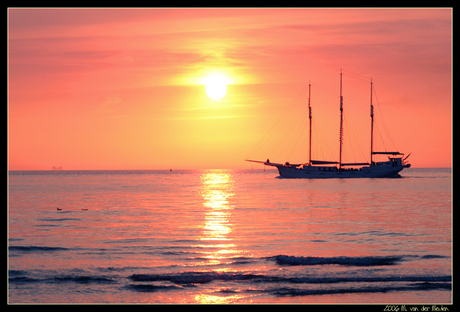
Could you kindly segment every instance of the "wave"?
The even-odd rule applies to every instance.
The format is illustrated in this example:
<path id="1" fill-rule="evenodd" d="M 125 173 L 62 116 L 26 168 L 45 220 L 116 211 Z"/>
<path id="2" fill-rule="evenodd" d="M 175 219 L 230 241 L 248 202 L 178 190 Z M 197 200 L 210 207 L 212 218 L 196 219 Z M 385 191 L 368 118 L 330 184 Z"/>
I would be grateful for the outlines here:
<path id="1" fill-rule="evenodd" d="M 126 287 L 129 289 L 140 292 L 153 292 L 170 290 L 174 290 L 180 288 L 180 287 L 172 285 L 169 286 L 159 285 L 139 284 L 131 284 Z"/>
<path id="2" fill-rule="evenodd" d="M 275 296 L 301 296 L 356 293 L 368 293 L 414 291 L 452 291 L 452 277 L 448 275 L 425 275 L 421 274 L 405 275 L 391 273 L 387 275 L 360 275 L 339 273 L 335 274 L 321 274 L 301 273 L 295 277 L 283 275 L 281 271 L 271 271 L 271 273 L 259 273 L 217 272 L 213 271 L 205 272 L 190 271 L 186 272 L 147 274 L 143 273 L 135 274 L 123 274 L 124 271 L 136 272 L 148 270 L 148 268 L 139 268 L 131 267 L 115 269 L 110 267 L 105 269 L 99 268 L 91 271 L 79 270 L 65 270 L 60 272 L 44 270 L 9 270 L 9 281 L 10 287 L 23 287 L 23 285 L 51 285 L 69 284 L 80 285 L 115 285 L 115 289 L 122 289 L 141 293 L 175 291 L 185 291 L 188 287 L 211 289 L 217 284 L 216 291 L 226 295 L 234 293 L 245 294 L 255 294 Z"/>
<path id="3" fill-rule="evenodd" d="M 439 255 L 424 255 L 419 257 L 421 258 L 419 259 L 433 259 L 444 258 L 448 258 L 450 257 Z"/>
<path id="4" fill-rule="evenodd" d="M 225 262 L 225 265 L 238 265 L 251 264 L 261 260 L 266 260 L 265 258 L 261 258 L 243 257 L 228 257 Z M 195 257 L 188 257 L 187 260 L 194 261 L 206 261 L 210 258 L 199 256 Z M 222 264 L 214 264 L 217 265 L 217 266 Z M 210 265 L 214 265 L 212 264 L 207 264 Z"/>
<path id="5" fill-rule="evenodd" d="M 378 256 L 372 256 L 350 257 L 346 256 L 332 257 L 309 257 L 297 256 L 277 255 L 268 259 L 274 259 L 279 265 L 333 265 L 356 266 L 372 266 L 395 265 L 403 261 L 406 261 L 420 259 L 426 259 L 449 258 L 441 255 L 425 255 L 421 256 L 411 255 Z"/>
<path id="6" fill-rule="evenodd" d="M 326 265 L 331 264 L 353 266 L 371 266 L 390 265 L 394 265 L 404 260 L 404 256 L 374 256 L 352 257 L 343 256 L 335 257 L 303 257 L 282 255 L 274 256 L 276 262 L 281 265 Z"/>
<path id="7" fill-rule="evenodd" d="M 325 283 L 337 283 L 352 282 L 356 283 L 371 282 L 451 282 L 452 277 L 448 275 L 435 276 L 417 275 L 401 276 L 377 276 L 343 277 L 321 277 L 317 278 L 313 277 L 305 277 L 289 278 L 288 280 L 294 283 L 304 283 L 308 284 Z"/>
<path id="8" fill-rule="evenodd" d="M 79 218 L 39 218 L 36 220 L 44 222 L 56 222 L 73 221 L 80 221 L 83 219 Z"/>
<path id="9" fill-rule="evenodd" d="M 10 276 L 8 280 L 9 280 L 10 283 L 16 283 L 27 284 L 32 283 L 41 282 L 44 280 L 33 278 L 32 278 L 24 276 L 20 276 L 12 277 Z"/>
<path id="10" fill-rule="evenodd" d="M 10 246 L 8 247 L 9 251 L 31 252 L 47 252 L 60 251 L 64 251 L 69 250 L 68 248 L 60 247 L 40 246 Z"/>
<path id="11" fill-rule="evenodd" d="M 267 257 L 235 257 L 231 263 L 225 265 L 233 268 L 233 271 L 215 270 L 210 267 L 203 271 L 187 266 L 138 267 L 134 266 L 118 267 L 95 267 L 84 269 L 43 270 L 39 269 L 9 269 L 8 279 L 11 289 L 22 289 L 25 285 L 31 289 L 42 287 L 61 287 L 69 285 L 74 288 L 96 285 L 111 290 L 121 290 L 142 293 L 185 291 L 189 288 L 212 290 L 227 295 L 237 293 L 243 295 L 248 294 L 252 295 L 256 294 L 272 296 L 307 296 L 355 293 L 372 293 L 414 291 L 452 291 L 452 275 L 436 271 L 406 271 L 394 266 L 403 261 L 429 261 L 450 257 L 436 254 L 427 254 L 423 255 L 411 255 L 314 257 L 280 255 Z M 67 250 L 67 248 L 46 246 L 9 246 L 9 250 L 13 250 L 20 254 L 26 252 L 58 252 Z M 245 264 L 253 262 L 254 266 L 244 266 L 244 272 L 238 264 Z M 324 269 L 323 265 L 332 265 L 345 266 L 345 268 L 331 267 Z M 266 262 L 271 262 L 267 270 L 250 269 L 268 266 Z M 314 266 L 307 269 L 293 266 Z M 281 270 L 279 266 L 292 266 Z M 391 266 L 386 268 L 377 266 Z"/>
<path id="12" fill-rule="evenodd" d="M 98 276 L 86 276 L 82 275 L 84 276 L 57 276 L 52 279 L 56 282 L 64 282 L 62 283 L 69 282 L 73 282 L 86 284 L 91 283 L 115 283 L 116 281 L 111 278 L 104 277 Z"/>
<path id="13" fill-rule="evenodd" d="M 347 283 L 352 282 L 356 283 L 383 282 L 451 282 L 452 277 L 448 275 L 433 276 L 429 275 L 411 275 L 403 276 L 399 275 L 381 276 L 358 276 L 316 277 L 292 277 L 274 276 L 258 274 L 243 273 L 229 273 L 207 272 L 185 272 L 176 274 L 133 274 L 128 278 L 135 282 L 151 282 L 166 281 L 178 284 L 198 284 L 209 283 L 213 281 L 246 281 L 272 283 L 278 283 L 280 282 L 298 284 L 328 284 Z"/>
<path id="14" fill-rule="evenodd" d="M 305 276 L 292 278 L 280 276 L 273 276 L 258 274 L 249 274 L 206 272 L 185 272 L 173 274 L 133 274 L 129 278 L 133 283 L 128 285 L 130 290 L 141 292 L 151 292 L 175 290 L 179 290 L 185 287 L 198 287 L 202 284 L 209 284 L 215 282 L 230 282 L 227 287 L 220 285 L 217 291 L 225 294 L 238 293 L 258 293 L 262 295 L 287 296 L 303 296 L 353 293 L 368 293 L 410 291 L 452 290 L 452 277 L 447 275 L 437 276 L 414 275 L 408 276 L 393 275 L 389 276 L 366 276 L 358 277 L 354 276 L 318 277 Z M 155 283 L 171 283 L 176 285 L 159 285 Z M 239 282 L 237 288 L 234 288 L 234 282 Z"/>
<path id="15" fill-rule="evenodd" d="M 117 280 L 111 277 L 100 276 L 82 275 L 71 275 L 53 276 L 49 277 L 43 276 L 41 278 L 28 276 L 29 275 L 26 271 L 21 271 L 9 270 L 9 282 L 12 283 L 28 284 L 29 283 L 69 283 L 90 284 L 94 283 L 101 284 L 113 283 L 117 283 Z"/>
<path id="16" fill-rule="evenodd" d="M 97 270 L 106 273 L 105 275 L 93 274 L 61 274 L 48 276 L 41 274 L 37 275 L 31 272 L 20 270 L 9 270 L 9 280 L 20 282 L 34 282 L 38 281 L 47 282 L 64 282 L 87 283 L 109 283 L 120 282 L 126 278 L 134 282 L 170 282 L 181 285 L 186 284 L 203 284 L 215 281 L 241 281 L 271 283 L 308 284 L 324 284 L 355 283 L 407 282 L 417 282 L 432 283 L 451 282 L 453 278 L 449 275 L 400 275 L 366 276 L 306 276 L 290 277 L 275 275 L 254 274 L 250 273 L 220 272 L 193 272 L 146 274 L 132 274 L 126 277 L 118 274 L 107 276 L 111 271 L 122 272 L 125 270 L 131 270 L 136 268 L 122 268 L 114 270 L 113 268 L 102 269 Z"/>
<path id="17" fill-rule="evenodd" d="M 335 294 L 356 293 L 368 293 L 405 291 L 440 290 L 451 290 L 451 283 L 438 283 L 424 282 L 422 283 L 418 283 L 399 285 L 387 285 L 356 287 L 323 288 L 319 289 L 297 289 L 285 288 L 272 290 L 271 293 L 278 296 L 296 296 L 319 295 Z"/>
<path id="18" fill-rule="evenodd" d="M 202 284 L 207 283 L 218 280 L 229 281 L 233 281 L 252 280 L 258 277 L 258 275 L 251 274 L 247 273 L 242 274 L 238 273 L 230 273 L 208 272 L 186 272 L 188 273 L 171 274 L 134 274 L 129 277 L 132 281 L 142 282 L 161 281 L 167 281 L 172 282 L 178 284 Z"/>

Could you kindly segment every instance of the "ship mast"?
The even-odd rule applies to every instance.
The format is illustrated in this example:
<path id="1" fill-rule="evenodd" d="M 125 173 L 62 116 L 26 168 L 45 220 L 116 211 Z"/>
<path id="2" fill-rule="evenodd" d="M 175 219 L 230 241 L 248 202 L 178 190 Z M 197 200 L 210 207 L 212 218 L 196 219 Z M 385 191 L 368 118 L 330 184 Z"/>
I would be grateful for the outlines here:
<path id="1" fill-rule="evenodd" d="M 371 90 L 370 103 L 370 107 L 371 125 L 371 143 L 370 148 L 371 152 L 370 157 L 370 168 L 372 167 L 373 161 L 373 130 L 374 118 L 374 114 L 372 100 L 373 87 L 372 78 L 371 79 Z"/>
<path id="2" fill-rule="evenodd" d="M 310 167 L 311 165 L 311 153 L 312 129 L 312 113 L 310 104 L 311 92 L 311 82 L 309 82 L 309 96 L 308 101 L 309 119 L 309 156 L 308 158 L 309 162 Z"/>
<path id="3" fill-rule="evenodd" d="M 341 169 L 342 163 L 342 154 L 343 134 L 343 105 L 342 86 L 342 69 L 340 72 L 340 140 L 339 138 L 340 143 L 339 162 L 339 170 Z"/>

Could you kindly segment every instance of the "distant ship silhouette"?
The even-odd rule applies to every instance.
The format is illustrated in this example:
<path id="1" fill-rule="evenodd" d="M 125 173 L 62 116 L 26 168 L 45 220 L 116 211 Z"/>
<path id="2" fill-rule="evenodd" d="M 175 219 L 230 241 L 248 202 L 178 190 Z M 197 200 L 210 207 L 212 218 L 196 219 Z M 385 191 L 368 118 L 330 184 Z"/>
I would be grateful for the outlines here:
<path id="1" fill-rule="evenodd" d="M 53 170 L 62 170 L 62 166 L 56 167 L 57 166 L 53 166 L 52 169 Z"/>

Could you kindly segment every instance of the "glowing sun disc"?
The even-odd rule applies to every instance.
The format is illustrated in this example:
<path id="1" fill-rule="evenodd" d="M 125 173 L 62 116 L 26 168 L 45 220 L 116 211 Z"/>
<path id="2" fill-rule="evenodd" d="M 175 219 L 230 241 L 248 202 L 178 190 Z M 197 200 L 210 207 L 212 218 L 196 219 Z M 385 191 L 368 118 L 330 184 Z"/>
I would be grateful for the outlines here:
<path id="1" fill-rule="evenodd" d="M 205 85 L 206 83 L 206 92 L 208 96 L 212 99 L 216 100 L 220 99 L 224 97 L 227 91 L 226 82 L 225 78 L 220 76 L 211 76 L 206 79 Z"/>

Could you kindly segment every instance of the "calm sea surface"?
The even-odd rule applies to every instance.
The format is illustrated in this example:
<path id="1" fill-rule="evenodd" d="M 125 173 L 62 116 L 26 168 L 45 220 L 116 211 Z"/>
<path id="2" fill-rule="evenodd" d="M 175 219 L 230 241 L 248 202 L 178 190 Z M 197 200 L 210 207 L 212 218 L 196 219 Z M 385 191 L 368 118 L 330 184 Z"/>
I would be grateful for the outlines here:
<path id="1" fill-rule="evenodd" d="M 246 170 L 157 171 L 9 171 L 8 247 L 9 267 L 8 299 L 10 303 L 381 303 L 452 303 L 452 215 L 451 169 L 405 169 L 397 179 L 343 179 L 309 180 L 276 178 L 278 171 Z"/>

